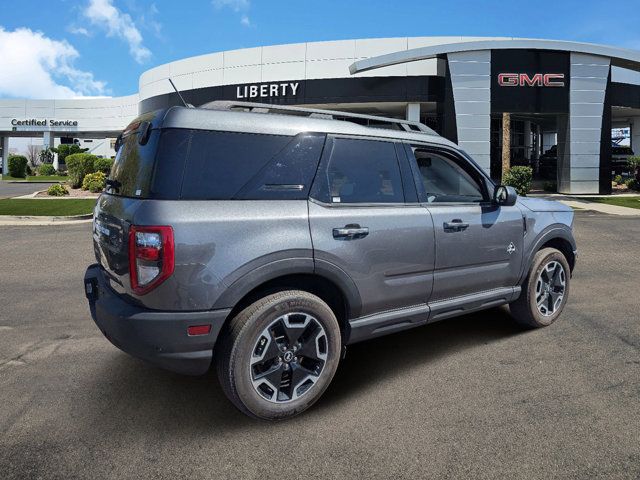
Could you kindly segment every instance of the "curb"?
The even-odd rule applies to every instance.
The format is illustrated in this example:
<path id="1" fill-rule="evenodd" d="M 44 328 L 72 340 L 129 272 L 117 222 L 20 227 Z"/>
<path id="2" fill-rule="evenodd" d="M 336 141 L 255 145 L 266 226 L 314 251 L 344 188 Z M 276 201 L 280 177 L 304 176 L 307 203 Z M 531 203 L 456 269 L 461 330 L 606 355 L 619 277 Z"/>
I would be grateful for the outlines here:
<path id="1" fill-rule="evenodd" d="M 47 192 L 47 190 L 41 190 L 28 194 L 9 198 L 14 199 L 25 199 L 48 200 L 54 199 L 59 200 L 64 200 L 87 199 L 93 199 L 97 200 L 99 197 L 99 193 L 94 196 L 74 196 L 76 197 L 70 195 L 66 196 L 38 196 L 39 194 Z"/>
<path id="2" fill-rule="evenodd" d="M 57 180 L 43 181 L 29 181 L 23 180 L 25 181 L 15 180 L 5 180 L 3 181 L 7 183 L 18 184 L 47 184 L 64 183 L 64 181 Z"/>

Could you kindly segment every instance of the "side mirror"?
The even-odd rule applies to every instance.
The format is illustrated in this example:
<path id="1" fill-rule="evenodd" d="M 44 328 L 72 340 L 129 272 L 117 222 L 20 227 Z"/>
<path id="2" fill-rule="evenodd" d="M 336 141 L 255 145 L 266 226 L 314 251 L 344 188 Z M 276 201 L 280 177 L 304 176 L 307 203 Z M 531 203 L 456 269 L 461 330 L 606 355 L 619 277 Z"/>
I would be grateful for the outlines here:
<path id="1" fill-rule="evenodd" d="M 494 203 L 501 206 L 511 206 L 515 205 L 517 198 L 517 192 L 514 187 L 508 186 L 500 185 L 495 188 L 494 195 Z"/>

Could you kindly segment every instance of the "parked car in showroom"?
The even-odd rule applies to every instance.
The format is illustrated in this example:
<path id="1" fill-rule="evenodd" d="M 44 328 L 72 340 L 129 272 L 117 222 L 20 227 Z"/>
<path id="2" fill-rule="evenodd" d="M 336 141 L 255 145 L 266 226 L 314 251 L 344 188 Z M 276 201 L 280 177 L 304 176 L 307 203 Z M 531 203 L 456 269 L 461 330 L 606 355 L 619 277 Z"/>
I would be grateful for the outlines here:
<path id="1" fill-rule="evenodd" d="M 567 303 L 576 256 L 572 210 L 558 202 L 518 197 L 513 188 L 495 184 L 463 150 L 420 123 L 338 112 L 247 103 L 215 102 L 199 108 L 174 107 L 142 116 L 129 125 L 119 140 L 117 156 L 108 184 L 94 210 L 93 239 L 97 263 L 87 269 L 84 281 L 92 317 L 105 336 L 119 349 L 169 370 L 192 375 L 204 374 L 214 365 L 225 394 L 244 414 L 265 419 L 279 419 L 301 413 L 317 401 L 331 382 L 347 345 L 471 312 L 508 304 L 515 320 L 529 328 L 547 326 L 556 321 Z"/>

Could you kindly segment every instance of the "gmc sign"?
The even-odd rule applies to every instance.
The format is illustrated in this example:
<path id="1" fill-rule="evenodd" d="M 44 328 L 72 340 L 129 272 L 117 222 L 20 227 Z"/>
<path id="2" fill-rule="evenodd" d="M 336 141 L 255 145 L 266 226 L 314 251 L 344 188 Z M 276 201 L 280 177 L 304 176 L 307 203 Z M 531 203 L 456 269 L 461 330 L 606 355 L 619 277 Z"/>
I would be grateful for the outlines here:
<path id="1" fill-rule="evenodd" d="M 523 87 L 527 86 L 532 87 L 564 87 L 565 85 L 564 79 L 566 75 L 559 73 L 547 73 L 549 74 L 536 73 L 531 76 L 526 73 L 500 73 L 498 76 L 498 82 L 499 86 L 510 87 Z"/>

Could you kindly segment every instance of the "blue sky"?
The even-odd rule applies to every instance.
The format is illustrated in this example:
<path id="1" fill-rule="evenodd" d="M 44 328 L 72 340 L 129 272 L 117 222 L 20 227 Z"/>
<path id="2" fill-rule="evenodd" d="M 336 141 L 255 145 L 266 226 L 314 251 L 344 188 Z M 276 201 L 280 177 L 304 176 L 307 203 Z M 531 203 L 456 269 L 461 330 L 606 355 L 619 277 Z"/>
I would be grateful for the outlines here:
<path id="1" fill-rule="evenodd" d="M 377 0 L 357 1 L 335 0 L 312 1 L 256 0 L 158 0 L 147 2 L 131 0 L 23 0 L 16 2 L 5 3 L 0 25 L 0 97 L 58 98 L 75 96 L 124 95 L 136 92 L 139 74 L 151 67 L 194 55 L 238 48 L 296 42 L 356 38 L 445 35 L 510 36 L 575 40 L 640 49 L 640 15 L 639 0 L 622 0 L 611 2 L 588 0 L 579 1 L 543 0 L 537 2 L 405 0 L 400 2 Z"/>

